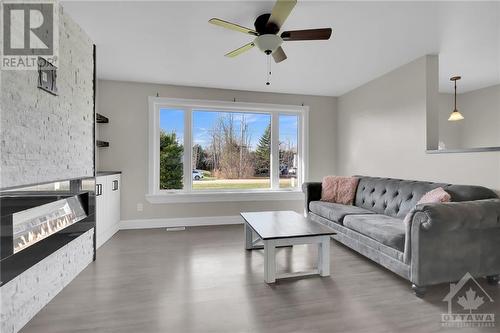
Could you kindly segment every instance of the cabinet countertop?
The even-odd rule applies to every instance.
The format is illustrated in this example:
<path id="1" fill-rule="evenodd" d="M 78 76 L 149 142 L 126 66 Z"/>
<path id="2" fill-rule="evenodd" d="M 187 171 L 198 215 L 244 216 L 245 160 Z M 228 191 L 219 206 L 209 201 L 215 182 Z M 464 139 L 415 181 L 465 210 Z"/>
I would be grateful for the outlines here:
<path id="1" fill-rule="evenodd" d="M 121 174 L 123 172 L 119 171 L 99 171 L 97 172 L 96 173 L 96 177 L 103 176 L 113 175 L 117 174 Z"/>

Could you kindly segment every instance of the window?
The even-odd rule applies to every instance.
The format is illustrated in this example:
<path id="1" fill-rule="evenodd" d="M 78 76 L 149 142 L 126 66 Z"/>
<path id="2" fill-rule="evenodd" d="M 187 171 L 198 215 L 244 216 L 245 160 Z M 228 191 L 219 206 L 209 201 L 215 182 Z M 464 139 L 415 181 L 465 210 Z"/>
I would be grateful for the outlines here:
<path id="1" fill-rule="evenodd" d="M 170 190 L 183 189 L 183 163 L 184 147 L 183 143 L 184 135 L 184 110 L 166 109 L 160 109 L 159 154 L 159 186 L 160 190 Z"/>
<path id="2" fill-rule="evenodd" d="M 306 149 L 308 108 L 303 106 L 295 106 L 171 99 L 150 97 L 149 152 L 150 167 L 147 199 L 152 202 L 233 201 L 301 198 L 300 187 L 307 170 L 307 153 Z"/>
<path id="3" fill-rule="evenodd" d="M 279 182 L 280 188 L 296 188 L 298 184 L 297 176 L 298 172 L 298 150 L 297 146 L 298 138 L 298 127 L 299 117 L 296 115 L 284 115 L 280 114 L 279 119 L 279 170 L 280 180 Z"/>
<path id="4" fill-rule="evenodd" d="M 267 189 L 271 188 L 270 171 L 271 167 L 270 162 L 271 118 L 270 114 L 264 114 L 233 112 L 203 111 L 193 110 L 192 115 L 193 156 L 192 161 L 193 172 L 199 173 L 193 179 L 192 190 L 230 190 Z"/>

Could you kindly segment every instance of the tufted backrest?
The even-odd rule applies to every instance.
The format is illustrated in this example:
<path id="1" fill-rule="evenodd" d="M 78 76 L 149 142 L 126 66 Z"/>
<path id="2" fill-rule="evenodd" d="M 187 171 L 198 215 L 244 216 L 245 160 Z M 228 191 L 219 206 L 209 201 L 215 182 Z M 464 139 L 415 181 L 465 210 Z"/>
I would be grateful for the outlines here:
<path id="1" fill-rule="evenodd" d="M 371 210 L 377 213 L 391 216 L 399 218 L 404 218 L 409 211 L 414 207 L 422 196 L 427 192 L 438 187 L 442 187 L 451 194 L 452 201 L 467 201 L 494 198 L 498 197 L 492 190 L 478 186 L 458 185 L 454 185 L 421 181 L 395 179 L 391 178 L 368 177 L 364 176 L 355 176 L 360 179 L 357 190 L 354 204 L 356 206 Z"/>

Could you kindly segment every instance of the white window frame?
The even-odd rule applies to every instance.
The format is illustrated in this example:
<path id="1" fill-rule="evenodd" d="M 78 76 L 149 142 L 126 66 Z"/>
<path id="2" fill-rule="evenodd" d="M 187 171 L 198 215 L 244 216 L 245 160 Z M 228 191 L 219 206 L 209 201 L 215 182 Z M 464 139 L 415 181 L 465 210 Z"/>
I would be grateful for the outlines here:
<path id="1" fill-rule="evenodd" d="M 303 200 L 303 195 L 301 189 L 301 184 L 308 179 L 308 128 L 309 106 L 303 106 L 256 103 L 232 102 L 222 101 L 149 97 L 149 102 L 148 187 L 146 198 L 150 203 L 208 202 L 226 201 L 293 200 Z M 271 115 L 271 189 L 222 190 L 192 190 L 192 114 L 193 110 L 200 111 L 261 113 Z M 184 168 L 183 189 L 177 190 L 160 190 L 159 185 L 159 166 L 160 110 L 165 108 L 180 110 L 184 110 L 184 157 L 183 162 Z M 279 115 L 298 115 L 298 135 L 297 150 L 299 164 L 298 183 L 297 188 L 279 188 Z"/>

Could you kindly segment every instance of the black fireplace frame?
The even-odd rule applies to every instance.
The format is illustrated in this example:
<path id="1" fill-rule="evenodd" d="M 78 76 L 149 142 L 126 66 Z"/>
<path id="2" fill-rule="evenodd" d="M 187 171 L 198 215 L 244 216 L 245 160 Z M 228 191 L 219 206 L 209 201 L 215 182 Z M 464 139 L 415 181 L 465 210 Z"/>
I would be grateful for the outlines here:
<path id="1" fill-rule="evenodd" d="M 88 190 L 82 190 L 81 185 L 81 180 L 72 180 L 70 191 L 58 192 L 18 191 L 2 192 L 0 198 L 1 215 L 0 234 L 0 286 L 8 282 L 53 253 L 91 229 L 94 228 L 93 239 L 93 252 L 94 250 L 93 261 L 96 257 L 96 245 L 95 238 L 96 234 L 95 203 L 95 178 L 85 178 L 86 182 L 89 183 Z M 76 195 L 79 197 L 87 216 L 83 219 L 51 235 L 16 253 L 13 253 L 13 238 L 12 229 L 13 225 L 12 221 L 14 213 Z"/>

